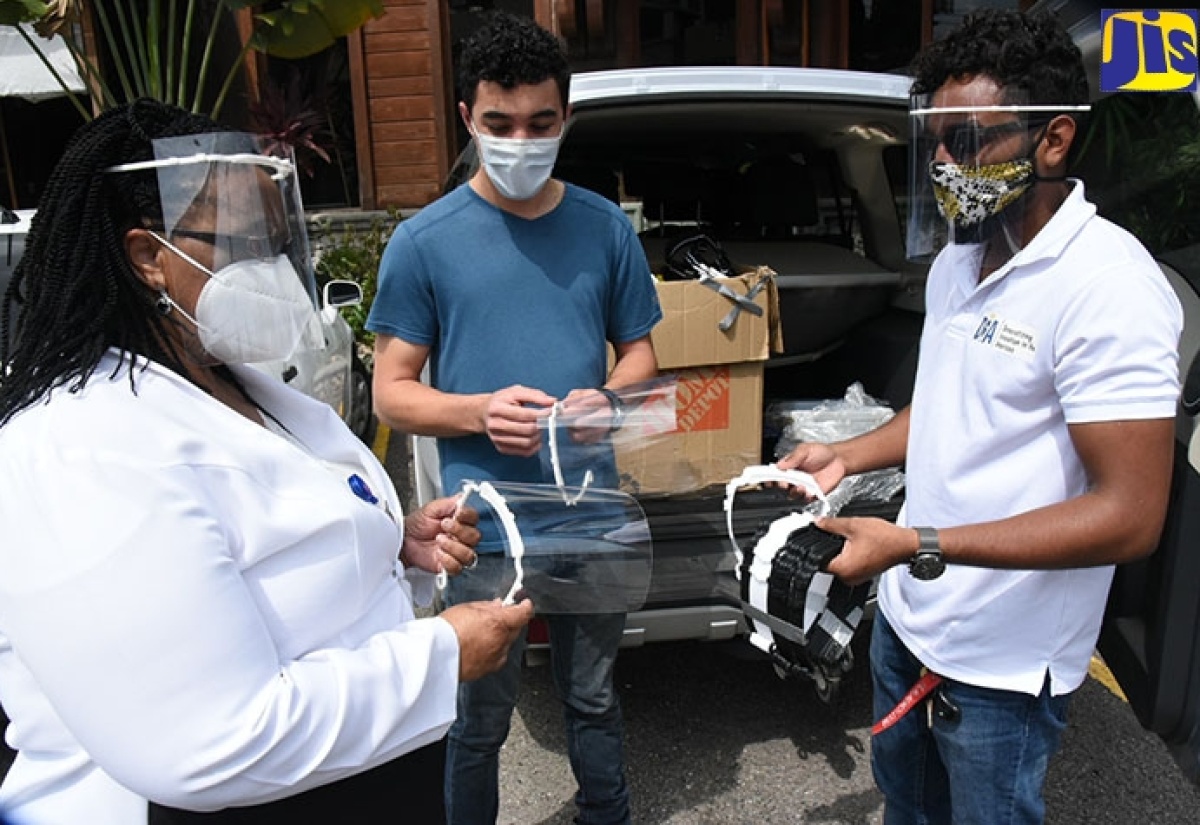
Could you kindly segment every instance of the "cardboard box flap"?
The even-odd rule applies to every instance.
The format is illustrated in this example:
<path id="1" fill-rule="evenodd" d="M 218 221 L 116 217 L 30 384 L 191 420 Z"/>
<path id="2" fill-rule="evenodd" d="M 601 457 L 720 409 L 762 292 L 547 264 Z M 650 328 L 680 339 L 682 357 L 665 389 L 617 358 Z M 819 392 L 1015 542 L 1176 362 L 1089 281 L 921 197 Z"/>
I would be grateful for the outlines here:
<path id="1" fill-rule="evenodd" d="M 651 332 L 660 370 L 693 366 L 737 363 L 766 360 L 772 352 L 782 352 L 778 293 L 774 272 L 767 267 L 760 267 L 734 278 L 716 278 L 707 283 L 699 281 L 660 282 L 656 287 L 665 318 Z M 761 310 L 757 315 L 746 307 L 747 300 Z"/>

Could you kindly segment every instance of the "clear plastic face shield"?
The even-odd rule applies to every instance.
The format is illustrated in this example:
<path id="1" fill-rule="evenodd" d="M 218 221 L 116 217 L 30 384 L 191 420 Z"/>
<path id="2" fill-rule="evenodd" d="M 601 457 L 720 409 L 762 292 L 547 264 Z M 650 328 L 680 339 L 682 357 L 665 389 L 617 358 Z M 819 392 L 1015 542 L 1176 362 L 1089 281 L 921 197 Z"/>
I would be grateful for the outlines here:
<path id="1" fill-rule="evenodd" d="M 677 382 L 672 374 L 607 391 L 607 396 L 597 393 L 578 400 L 571 399 L 554 405 L 538 422 L 541 445 L 539 453 L 544 476 L 559 486 L 571 485 L 586 489 L 593 485 L 610 488 L 620 487 L 615 461 L 620 451 L 645 447 L 676 430 Z"/>
<path id="2" fill-rule="evenodd" d="M 217 132 L 160 139 L 154 142 L 155 160 L 113 166 L 108 173 L 122 173 L 153 169 L 158 177 L 163 224 L 149 229 L 178 256 L 208 276 L 193 313 L 185 315 L 197 328 L 205 362 L 246 363 L 286 358 L 297 350 L 321 347 L 322 339 L 317 308 L 317 294 L 295 163 L 289 152 L 268 154 L 263 139 L 247 133 Z M 176 296 L 167 296 L 180 311 Z"/>
<path id="3" fill-rule="evenodd" d="M 1001 103 L 995 90 L 985 87 L 973 99 L 969 87 L 956 87 L 952 95 L 940 90 L 932 94 L 913 96 L 910 112 L 911 127 L 907 251 L 908 259 L 928 263 L 948 244 L 977 244 L 1002 241 L 1013 254 L 1021 248 L 1026 197 L 1037 182 L 1048 180 L 1038 176 L 1033 157 L 1049 122 L 1059 114 L 1087 111 L 1088 106 L 1030 105 L 1019 92 L 1006 91 Z"/>
<path id="4" fill-rule="evenodd" d="M 465 570 L 461 575 L 487 579 L 484 586 L 508 604 L 529 598 L 538 613 L 569 614 L 621 613 L 639 609 L 644 603 L 650 583 L 652 552 L 649 524 L 641 507 L 630 495 L 613 490 L 534 484 L 465 481 L 459 493 L 460 506 L 473 507 L 479 514 L 481 565 Z"/>
<path id="5" fill-rule="evenodd" d="M 540 614 L 602 614 L 635 611 L 643 605 L 650 585 L 653 557 L 649 525 L 644 511 L 632 496 L 618 490 L 617 445 L 643 443 L 675 429 L 675 379 L 667 376 L 612 391 L 579 394 L 554 404 L 539 421 L 540 453 L 544 476 L 551 484 L 465 481 L 459 494 L 459 505 L 473 507 L 479 514 L 481 565 L 464 573 L 481 581 L 483 589 L 510 603 L 529 597 Z"/>

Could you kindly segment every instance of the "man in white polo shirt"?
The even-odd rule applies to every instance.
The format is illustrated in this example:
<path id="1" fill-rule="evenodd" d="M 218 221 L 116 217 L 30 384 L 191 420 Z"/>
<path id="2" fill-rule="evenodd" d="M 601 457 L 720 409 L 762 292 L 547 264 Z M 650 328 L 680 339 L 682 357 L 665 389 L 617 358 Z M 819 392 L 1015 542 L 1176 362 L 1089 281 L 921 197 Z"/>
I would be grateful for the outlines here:
<path id="1" fill-rule="evenodd" d="M 960 29 L 928 47 L 913 64 L 914 113 L 921 135 L 912 146 L 932 154 L 926 166 L 946 245 L 930 268 L 916 384 L 911 405 L 871 434 L 829 445 L 802 444 L 778 465 L 813 472 L 826 490 L 849 474 L 905 463 L 908 489 L 900 526 L 871 518 L 827 519 L 820 525 L 848 539 L 828 570 L 853 583 L 882 573 L 871 651 L 877 724 L 872 749 L 874 776 L 886 798 L 885 823 L 1036 823 L 1044 817 L 1042 789 L 1049 759 L 1058 747 L 1069 696 L 1085 679 L 1115 565 L 1151 554 L 1162 527 L 1171 475 L 1174 418 L 1178 394 L 1177 344 L 1183 321 L 1178 301 L 1149 254 L 1130 234 L 1096 215 L 1080 181 L 1065 177 L 1069 150 L 1079 142 L 1088 89 L 1079 51 L 1054 19 L 998 10 L 970 15 Z M 910 228 L 910 248 L 934 234 Z"/>

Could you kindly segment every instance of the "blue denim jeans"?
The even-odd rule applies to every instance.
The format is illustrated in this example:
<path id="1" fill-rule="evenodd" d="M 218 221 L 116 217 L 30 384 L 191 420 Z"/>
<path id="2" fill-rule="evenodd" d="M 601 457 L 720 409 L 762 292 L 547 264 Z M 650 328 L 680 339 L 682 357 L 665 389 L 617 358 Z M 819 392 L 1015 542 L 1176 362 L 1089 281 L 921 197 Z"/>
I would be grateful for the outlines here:
<path id="1" fill-rule="evenodd" d="M 625 623 L 625 614 L 545 615 L 550 632 L 551 662 L 556 692 L 563 706 L 568 756 L 578 787 L 575 797 L 577 809 L 576 822 L 585 825 L 623 825 L 630 822 L 629 795 L 625 776 L 622 715 L 613 683 L 614 664 Z M 449 825 L 493 824 L 497 819 L 499 804 L 499 751 L 507 737 L 518 696 L 522 656 L 525 645 L 523 637 L 512 649 L 504 669 L 476 681 L 459 685 L 458 716 L 449 733 L 446 766 L 446 806 Z M 450 580 L 445 594 L 447 604 L 505 596 L 504 573 L 513 564 L 501 555 L 480 554 L 478 567 Z"/>
<path id="2" fill-rule="evenodd" d="M 1044 803 L 1042 791 L 1049 761 L 1058 748 L 1070 695 L 1050 696 L 1048 676 L 1040 695 L 982 688 L 947 679 L 936 689 L 958 710 L 956 719 L 933 714 L 931 727 L 926 703 L 920 703 L 892 727 L 872 738 L 872 766 L 876 782 L 885 797 L 884 825 L 993 825 L 1021 825 L 1044 822 Z M 874 717 L 877 721 L 894 708 L 921 676 L 921 664 L 903 645 L 880 611 L 876 614 L 871 644 L 871 661 L 874 691 Z"/>

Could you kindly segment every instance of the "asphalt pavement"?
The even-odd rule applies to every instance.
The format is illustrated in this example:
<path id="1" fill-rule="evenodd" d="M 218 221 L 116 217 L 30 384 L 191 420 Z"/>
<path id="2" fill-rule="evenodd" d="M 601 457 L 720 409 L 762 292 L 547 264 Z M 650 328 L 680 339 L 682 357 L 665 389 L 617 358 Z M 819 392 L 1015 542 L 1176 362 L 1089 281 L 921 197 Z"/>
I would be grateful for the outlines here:
<path id="1" fill-rule="evenodd" d="M 617 680 L 626 722 L 627 762 L 635 823 L 642 825 L 759 825 L 766 823 L 836 823 L 840 825 L 880 825 L 883 799 L 874 786 L 869 765 L 870 685 L 864 650 L 833 704 L 823 704 L 807 683 L 780 681 L 771 667 L 743 642 L 662 644 L 622 651 L 617 661 Z M 1053 764 L 1046 785 L 1047 823 L 1054 825 L 1183 825 L 1200 822 L 1200 790 L 1185 778 L 1159 740 L 1142 729 L 1128 706 L 1099 682 L 1090 678 L 1073 699 L 1062 749 Z M 525 667 L 520 703 L 501 759 L 501 824 L 506 825 L 568 825 L 572 822 L 574 782 L 567 764 L 561 720 L 548 665 Z"/>

